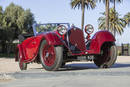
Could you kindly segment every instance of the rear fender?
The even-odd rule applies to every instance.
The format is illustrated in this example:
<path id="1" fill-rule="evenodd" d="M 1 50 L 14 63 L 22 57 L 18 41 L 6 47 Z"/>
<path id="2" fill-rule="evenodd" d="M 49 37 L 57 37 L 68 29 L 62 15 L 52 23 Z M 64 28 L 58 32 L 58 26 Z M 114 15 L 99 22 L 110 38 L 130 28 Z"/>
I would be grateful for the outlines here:
<path id="1" fill-rule="evenodd" d="M 100 54 L 100 52 L 101 48 L 104 43 L 112 43 L 116 41 L 115 37 L 109 32 L 107 31 L 100 31 L 96 33 L 92 38 L 91 42 L 90 49 L 94 51 L 92 52 L 95 52 L 95 54 Z"/>

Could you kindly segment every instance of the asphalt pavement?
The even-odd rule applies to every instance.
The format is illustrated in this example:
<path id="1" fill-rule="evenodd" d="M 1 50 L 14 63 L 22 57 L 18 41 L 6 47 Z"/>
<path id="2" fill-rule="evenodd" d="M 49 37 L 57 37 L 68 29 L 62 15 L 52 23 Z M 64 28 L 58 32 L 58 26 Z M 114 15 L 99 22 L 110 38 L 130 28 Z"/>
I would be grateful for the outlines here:
<path id="1" fill-rule="evenodd" d="M 23 71 L 12 73 L 7 73 L 6 75 L 11 77 L 12 79 L 6 81 L 0 81 L 0 87 L 129 87 L 130 85 L 130 62 L 126 62 L 128 63 L 118 63 L 114 64 L 111 68 L 107 69 L 99 69 L 92 63 L 81 63 L 69 64 L 64 68 L 62 68 L 58 71 L 45 71 L 44 69 L 38 68 L 31 69 Z"/>

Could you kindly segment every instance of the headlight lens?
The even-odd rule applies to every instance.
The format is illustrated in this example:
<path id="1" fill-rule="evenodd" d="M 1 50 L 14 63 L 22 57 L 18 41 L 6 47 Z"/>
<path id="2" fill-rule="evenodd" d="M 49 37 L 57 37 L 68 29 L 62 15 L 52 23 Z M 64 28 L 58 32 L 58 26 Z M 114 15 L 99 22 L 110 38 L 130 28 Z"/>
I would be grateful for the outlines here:
<path id="1" fill-rule="evenodd" d="M 89 24 L 85 26 L 85 31 L 88 35 L 89 34 L 93 33 L 94 29 L 92 25 Z"/>
<path id="2" fill-rule="evenodd" d="M 64 35 L 67 31 L 67 28 L 63 25 L 58 26 L 58 29 L 57 29 L 60 35 Z"/>

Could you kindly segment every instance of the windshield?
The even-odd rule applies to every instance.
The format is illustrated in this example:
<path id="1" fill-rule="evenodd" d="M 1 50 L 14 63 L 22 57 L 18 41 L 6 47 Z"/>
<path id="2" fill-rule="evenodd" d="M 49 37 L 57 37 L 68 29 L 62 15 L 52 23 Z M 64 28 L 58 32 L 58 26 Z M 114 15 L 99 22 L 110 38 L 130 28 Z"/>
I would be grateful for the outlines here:
<path id="1" fill-rule="evenodd" d="M 33 27 L 34 33 L 37 34 L 45 32 L 57 30 L 57 27 L 61 25 L 63 25 L 68 29 L 70 27 L 69 23 L 48 23 L 46 24 L 35 24 Z"/>

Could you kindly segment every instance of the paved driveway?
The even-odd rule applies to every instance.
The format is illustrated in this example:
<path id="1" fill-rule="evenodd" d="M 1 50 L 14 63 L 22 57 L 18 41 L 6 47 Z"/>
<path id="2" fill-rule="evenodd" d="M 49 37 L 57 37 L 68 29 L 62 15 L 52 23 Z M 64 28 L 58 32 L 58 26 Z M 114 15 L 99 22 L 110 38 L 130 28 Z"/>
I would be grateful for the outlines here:
<path id="1" fill-rule="evenodd" d="M 40 66 L 40 68 L 38 67 L 32 68 L 25 71 L 20 71 L 12 73 L 4 74 L 8 79 L 7 79 L 0 81 L 0 87 L 129 87 L 130 85 L 130 63 L 129 59 L 130 57 L 118 57 L 117 63 L 113 65 L 112 68 L 106 69 L 99 69 L 92 63 L 80 63 L 66 64 L 68 65 L 64 68 L 60 69 L 60 71 L 50 72 L 43 70 Z M 4 73 L 0 74 L 3 75 L 3 74 Z M 123 58 L 125 59 L 122 59 Z"/>

